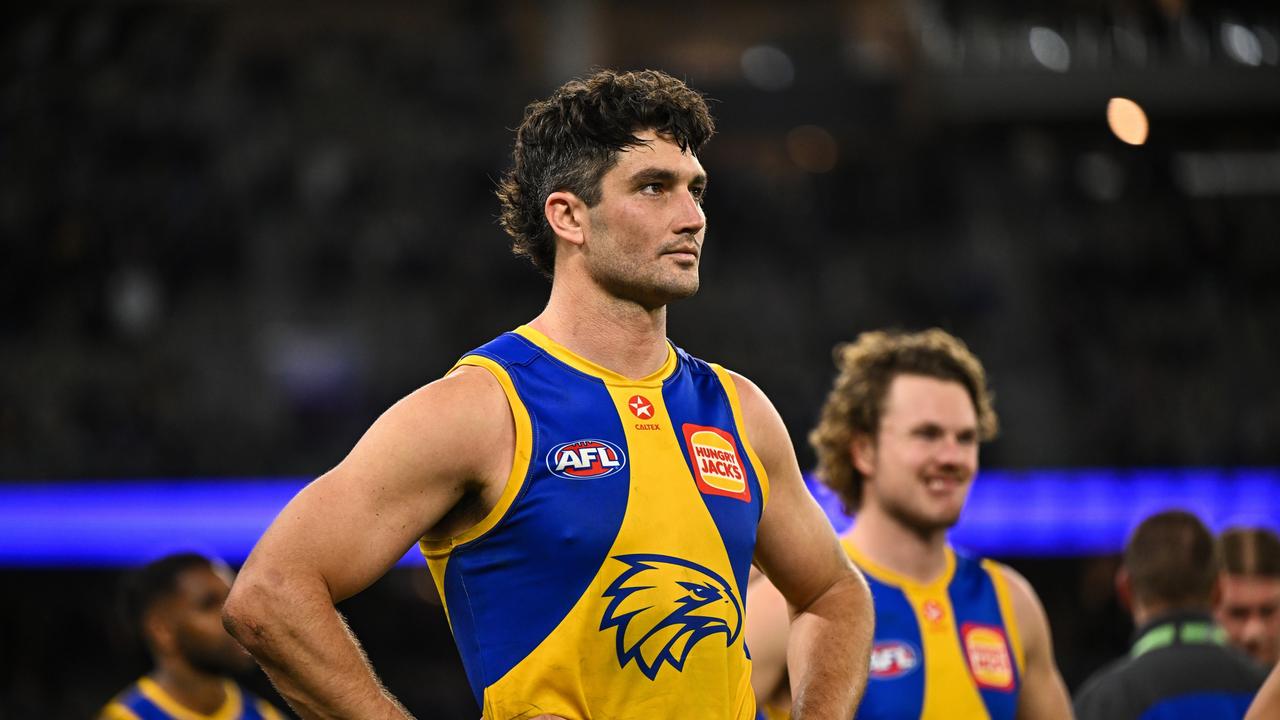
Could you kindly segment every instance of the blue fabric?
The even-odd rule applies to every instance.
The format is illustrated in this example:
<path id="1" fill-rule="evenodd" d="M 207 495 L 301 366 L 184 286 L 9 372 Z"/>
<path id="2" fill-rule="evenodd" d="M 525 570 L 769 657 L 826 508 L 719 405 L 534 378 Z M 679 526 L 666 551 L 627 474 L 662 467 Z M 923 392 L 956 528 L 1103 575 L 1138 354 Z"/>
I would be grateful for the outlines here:
<path id="1" fill-rule="evenodd" d="M 1008 632 L 1005 626 L 994 584 L 989 574 L 982 566 L 980 561 L 956 551 L 956 565 L 955 574 L 948 590 L 956 618 L 957 631 L 962 632 L 967 624 L 978 624 L 1000 628 L 1008 642 Z M 977 685 L 992 720 L 1012 720 L 1016 717 L 1017 695 L 1021 682 L 1013 649 L 1009 645 L 1008 650 L 1014 677 L 1012 689 L 994 689 Z M 964 648 L 963 636 L 957 639 Z"/>
<path id="2" fill-rule="evenodd" d="M 898 588 L 867 575 L 875 610 L 874 647 L 880 653 L 898 651 L 901 657 L 914 656 L 914 664 L 910 667 L 899 666 L 891 670 L 873 667 L 870 673 L 864 697 L 855 717 L 862 720 L 918 718 L 923 708 L 926 669 L 923 655 L 921 635 L 915 612 L 904 593 Z"/>
<path id="3" fill-rule="evenodd" d="M 681 361 L 678 369 L 663 385 L 663 400 L 672 422 L 671 432 L 675 435 L 692 475 L 694 470 L 689 448 L 683 437 L 683 426 L 691 422 L 716 428 L 733 435 L 737 454 L 746 473 L 750 497 L 749 503 L 736 498 L 708 494 L 701 494 L 724 542 L 734 573 L 739 597 L 745 597 L 759 521 L 763 510 L 763 494 L 759 479 L 746 451 L 733 418 L 731 406 L 718 377 L 708 364 L 677 350 Z"/>
<path id="4" fill-rule="evenodd" d="M 589 377 L 550 357 L 518 335 L 507 333 L 470 354 L 487 357 L 505 367 L 530 416 L 533 437 L 531 461 L 521 492 L 499 524 L 503 532 L 491 532 L 452 551 L 446 569 L 444 586 L 450 617 L 462 660 L 478 704 L 482 704 L 482 692 L 533 651 L 570 611 L 597 574 L 615 540 L 626 509 L 630 476 L 629 462 L 618 472 L 599 478 L 566 479 L 550 472 L 546 456 L 558 444 L 578 440 L 603 440 L 625 449 L 623 430 L 608 391 L 599 379 Z"/>
<path id="5" fill-rule="evenodd" d="M 1254 696 L 1252 693 L 1202 692 L 1177 696 L 1160 701 L 1143 712 L 1138 720 L 1232 720 L 1243 718 Z"/>

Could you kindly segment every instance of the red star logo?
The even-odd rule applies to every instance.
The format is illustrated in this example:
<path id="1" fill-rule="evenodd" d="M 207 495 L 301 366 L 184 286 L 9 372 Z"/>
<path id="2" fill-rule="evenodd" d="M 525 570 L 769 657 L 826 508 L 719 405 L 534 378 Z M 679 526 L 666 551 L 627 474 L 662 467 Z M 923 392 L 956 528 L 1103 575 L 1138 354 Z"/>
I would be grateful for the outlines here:
<path id="1" fill-rule="evenodd" d="M 634 416 L 641 419 L 649 419 L 653 417 L 654 413 L 654 408 L 650 401 L 641 395 L 636 395 L 631 397 L 628 402 L 628 406 Z"/>
<path id="2" fill-rule="evenodd" d="M 938 623 L 944 618 L 944 612 L 940 604 L 932 599 L 924 603 L 923 609 L 923 613 L 927 620 L 933 623 Z"/>

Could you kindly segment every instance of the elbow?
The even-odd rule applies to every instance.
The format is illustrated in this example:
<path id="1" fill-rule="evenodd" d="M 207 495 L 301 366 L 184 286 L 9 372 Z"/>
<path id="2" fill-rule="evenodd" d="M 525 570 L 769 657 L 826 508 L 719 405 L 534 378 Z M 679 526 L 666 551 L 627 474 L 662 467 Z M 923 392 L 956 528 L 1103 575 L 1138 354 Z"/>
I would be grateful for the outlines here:
<path id="1" fill-rule="evenodd" d="M 223 606 L 222 613 L 222 623 L 227 632 L 256 657 L 266 644 L 269 630 L 273 623 L 273 618 L 278 615 L 282 600 L 271 586 L 255 577 L 243 575 L 236 580 Z"/>

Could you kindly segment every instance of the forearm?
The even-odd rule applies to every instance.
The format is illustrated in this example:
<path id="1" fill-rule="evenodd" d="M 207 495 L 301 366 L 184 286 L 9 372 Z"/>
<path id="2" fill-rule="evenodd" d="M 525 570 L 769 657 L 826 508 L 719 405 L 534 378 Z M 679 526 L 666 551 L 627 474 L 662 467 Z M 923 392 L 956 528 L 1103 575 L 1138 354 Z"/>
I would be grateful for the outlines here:
<path id="1" fill-rule="evenodd" d="M 246 585 L 238 581 L 224 611 L 224 621 L 229 632 L 252 653 L 281 694 L 303 719 L 369 718 L 379 720 L 403 720 L 411 716 L 383 688 L 355 639 L 336 610 L 322 579 L 274 578 L 274 583 L 250 580 Z"/>
<path id="2" fill-rule="evenodd" d="M 844 576 L 792 619 L 788 656 L 794 704 L 792 714 L 793 720 L 846 720 L 853 715 L 865 689 L 874 630 L 874 611 L 870 594 L 864 579 L 855 571 Z"/>

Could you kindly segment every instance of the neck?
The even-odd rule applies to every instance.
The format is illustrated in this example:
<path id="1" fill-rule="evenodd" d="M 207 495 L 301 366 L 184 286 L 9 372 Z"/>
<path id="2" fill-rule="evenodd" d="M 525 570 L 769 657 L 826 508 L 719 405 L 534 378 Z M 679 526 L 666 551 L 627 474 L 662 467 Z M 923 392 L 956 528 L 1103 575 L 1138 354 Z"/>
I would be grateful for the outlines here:
<path id="1" fill-rule="evenodd" d="M 1197 613 L 1210 614 L 1211 610 L 1209 605 L 1173 605 L 1157 601 L 1143 602 L 1135 600 L 1131 610 L 1134 623 L 1136 628 L 1141 628 L 1162 617 L 1179 613 Z"/>
<path id="2" fill-rule="evenodd" d="M 208 674 L 195 669 L 185 662 L 161 662 L 150 676 L 172 699 L 187 708 L 202 714 L 211 715 L 221 708 L 226 700 L 225 680 L 222 676 Z"/>
<path id="3" fill-rule="evenodd" d="M 849 535 L 850 540 L 857 549 L 875 563 L 921 583 L 929 583 L 939 578 L 946 568 L 946 530 L 942 529 L 923 533 L 907 527 L 878 508 L 864 503 L 856 517 L 855 524 Z"/>
<path id="4" fill-rule="evenodd" d="M 530 322 L 530 326 L 583 358 L 630 378 L 644 377 L 660 369 L 669 356 L 666 338 L 666 306 L 650 309 L 639 304 L 608 295 L 598 289 L 590 290 L 557 280 L 553 285 L 549 302 L 543 312 Z"/>

